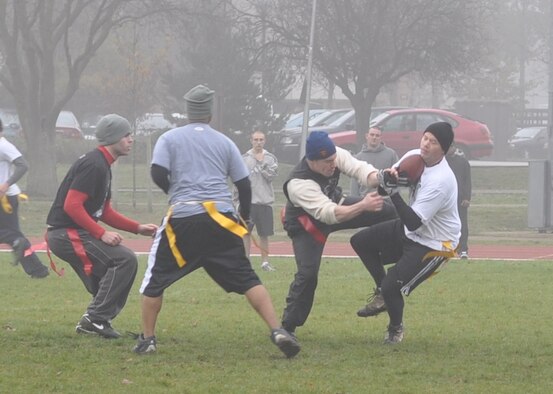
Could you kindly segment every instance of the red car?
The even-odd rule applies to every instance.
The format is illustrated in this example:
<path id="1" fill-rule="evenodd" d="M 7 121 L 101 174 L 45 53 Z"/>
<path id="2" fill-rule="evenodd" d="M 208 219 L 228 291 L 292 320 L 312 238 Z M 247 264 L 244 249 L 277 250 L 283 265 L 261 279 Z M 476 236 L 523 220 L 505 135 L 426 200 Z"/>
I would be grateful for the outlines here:
<path id="1" fill-rule="evenodd" d="M 492 155 L 493 149 L 493 142 L 488 127 L 483 123 L 466 118 L 453 112 L 437 109 L 412 108 L 391 110 L 382 113 L 371 121 L 371 126 L 379 126 L 382 131 L 382 139 L 387 146 L 395 150 L 400 157 L 409 150 L 419 147 L 422 133 L 429 124 L 441 121 L 449 122 L 453 127 L 458 148 L 463 151 L 467 159 L 476 159 Z M 356 131 L 345 131 L 329 134 L 336 145 L 350 150 L 355 153 L 359 151 L 356 139 Z"/>

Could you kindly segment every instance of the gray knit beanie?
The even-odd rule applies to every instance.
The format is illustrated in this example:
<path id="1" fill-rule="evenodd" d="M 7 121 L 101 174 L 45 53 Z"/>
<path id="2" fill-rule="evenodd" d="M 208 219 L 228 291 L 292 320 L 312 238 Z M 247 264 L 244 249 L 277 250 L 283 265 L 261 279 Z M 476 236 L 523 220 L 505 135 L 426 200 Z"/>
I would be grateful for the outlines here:
<path id="1" fill-rule="evenodd" d="M 104 116 L 103 116 L 97 124 L 95 134 L 99 144 L 103 146 L 115 144 L 131 132 L 131 126 L 128 120 L 117 114 L 109 114 Z"/>
<path id="2" fill-rule="evenodd" d="M 197 86 L 188 91 L 184 97 L 186 104 L 186 110 L 189 121 L 208 119 L 212 114 L 212 108 L 214 91 L 203 85 L 197 85 Z"/>

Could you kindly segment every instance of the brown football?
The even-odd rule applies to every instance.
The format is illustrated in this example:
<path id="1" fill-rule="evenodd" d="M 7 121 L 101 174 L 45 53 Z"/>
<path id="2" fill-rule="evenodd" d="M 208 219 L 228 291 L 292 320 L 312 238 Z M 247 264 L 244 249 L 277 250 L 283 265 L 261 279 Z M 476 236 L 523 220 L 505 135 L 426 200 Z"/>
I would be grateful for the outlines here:
<path id="1" fill-rule="evenodd" d="M 407 178 L 409 184 L 412 185 L 416 184 L 419 180 L 425 168 L 425 162 L 420 154 L 415 154 L 405 157 L 400 163 L 398 169 L 398 173 L 400 178 Z"/>

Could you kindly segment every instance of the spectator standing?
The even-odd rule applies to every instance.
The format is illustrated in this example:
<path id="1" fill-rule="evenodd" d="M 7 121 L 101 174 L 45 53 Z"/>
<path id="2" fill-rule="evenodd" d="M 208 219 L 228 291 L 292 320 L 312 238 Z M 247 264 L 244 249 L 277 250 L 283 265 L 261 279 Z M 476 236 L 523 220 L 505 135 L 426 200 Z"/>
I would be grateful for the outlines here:
<path id="1" fill-rule="evenodd" d="M 368 163 L 379 169 L 384 169 L 391 168 L 398 160 L 398 155 L 394 150 L 386 146 L 382 139 L 382 132 L 380 128 L 376 127 L 370 127 L 365 133 L 365 141 L 360 152 L 355 157 Z M 376 190 L 376 188 L 365 186 L 361 186 L 355 179 L 351 179 L 351 196 L 364 196 L 368 193 Z"/>
<path id="2" fill-rule="evenodd" d="M 282 319 L 283 328 L 292 333 L 298 327 L 304 325 L 313 306 L 322 254 L 328 235 L 337 230 L 365 227 L 396 217 L 392 205 L 385 205 L 383 198 L 375 192 L 362 197 L 345 197 L 338 185 L 341 172 L 355 178 L 363 185 L 378 186 L 378 170 L 368 163 L 356 159 L 347 151 L 335 146 L 327 133 L 320 131 L 312 131 L 306 142 L 306 154 L 284 182 L 283 190 L 287 200 L 284 218 L 284 227 L 292 241 L 297 268 L 297 272 L 290 286 Z"/>
<path id="3" fill-rule="evenodd" d="M 21 191 L 16 182 L 21 179 L 28 169 L 28 164 L 18 149 L 4 137 L 2 121 L 0 119 L 0 200 L 1 204 L 0 211 L 0 243 L 8 244 L 12 247 L 14 256 L 14 265 L 21 264 L 25 272 L 32 278 L 43 278 L 49 275 L 48 268 L 42 263 L 35 253 L 30 249 L 31 244 L 21 231 L 19 221 L 19 196 Z"/>
<path id="4" fill-rule="evenodd" d="M 97 334 L 105 338 L 118 338 L 122 335 L 112 327 L 111 322 L 121 311 L 126 302 L 137 272 L 137 258 L 134 252 L 122 244 L 123 237 L 117 232 L 107 230 L 97 222 L 102 221 L 113 228 L 147 236 L 152 236 L 157 228 L 156 224 L 141 224 L 124 216 L 115 210 L 111 204 L 111 165 L 121 156 L 125 156 L 130 153 L 133 141 L 130 123 L 124 118 L 114 113 L 103 117 L 98 123 L 95 131 L 99 146 L 81 157 L 71 166 L 60 186 L 47 218 L 48 229 L 47 234 L 48 246 L 55 255 L 69 263 L 93 298 L 76 327 L 77 333 L 88 334 Z"/>
<path id="5" fill-rule="evenodd" d="M 472 191 L 471 172 L 471 167 L 469 162 L 463 154 L 457 150 L 455 144 L 452 145 L 447 154 L 446 159 L 456 178 L 458 187 L 458 210 L 461 223 L 461 236 L 459 242 L 459 257 L 462 259 L 468 259 L 468 238 L 469 234 L 468 219 L 468 208 L 470 207 Z"/>
<path id="6" fill-rule="evenodd" d="M 250 212 L 251 223 L 249 230 L 251 234 L 255 226 L 259 239 L 259 246 L 261 254 L 262 263 L 261 268 L 266 271 L 273 271 L 275 270 L 269 262 L 269 236 L 274 235 L 274 226 L 273 213 L 274 193 L 272 181 L 278 174 L 278 162 L 276 157 L 271 153 L 264 149 L 266 138 L 265 134 L 261 131 L 255 131 L 251 134 L 250 141 L 253 148 L 246 152 L 243 156 L 244 161 L 250 172 L 249 178 L 251 183 L 252 195 L 251 214 Z M 244 237 L 246 251 L 249 257 L 251 243 L 251 235 L 249 234 Z"/>
<path id="7" fill-rule="evenodd" d="M 390 196 L 400 218 L 380 223 L 360 231 L 351 238 L 351 244 L 376 283 L 376 288 L 373 296 L 367 304 L 356 313 L 361 317 L 374 316 L 384 311 L 388 312 L 389 322 L 385 339 L 386 344 L 396 344 L 402 341 L 404 336 L 403 316 L 404 306 L 403 295 L 408 296 L 420 284 L 429 277 L 444 263 L 453 256 L 459 240 L 461 226 L 457 210 L 457 184 L 453 173 L 446 161 L 445 156 L 454 138 L 452 126 L 446 122 L 438 122 L 428 126 L 421 139 L 420 148 L 408 152 L 402 159 L 414 154 L 420 154 L 425 162 L 424 170 L 418 182 L 411 187 L 410 204 L 406 204 L 397 189 L 379 186 L 379 192 Z M 386 170 L 397 180 L 397 169 Z M 395 264 L 385 272 L 384 265 Z"/>
<path id="8" fill-rule="evenodd" d="M 247 222 L 250 216 L 251 190 L 248 170 L 237 147 L 228 137 L 210 127 L 214 92 L 201 84 L 189 91 L 184 97 L 190 123 L 186 126 L 170 130 L 161 136 L 155 144 L 152 161 L 151 174 L 154 181 L 169 197 L 170 208 L 157 233 L 151 250 L 145 275 L 140 290 L 142 294 L 142 332 L 133 350 L 140 355 L 155 352 L 157 348 L 155 329 L 157 318 L 161 308 L 165 289 L 178 280 L 202 267 L 214 281 L 226 291 L 243 294 L 271 331 L 271 341 L 288 357 L 294 357 L 300 350 L 300 345 L 294 337 L 281 328 L 268 292 L 253 269 L 245 251 L 243 237 L 247 232 L 235 212 L 231 191 L 228 184 L 228 177 L 237 188 L 242 219 Z"/>

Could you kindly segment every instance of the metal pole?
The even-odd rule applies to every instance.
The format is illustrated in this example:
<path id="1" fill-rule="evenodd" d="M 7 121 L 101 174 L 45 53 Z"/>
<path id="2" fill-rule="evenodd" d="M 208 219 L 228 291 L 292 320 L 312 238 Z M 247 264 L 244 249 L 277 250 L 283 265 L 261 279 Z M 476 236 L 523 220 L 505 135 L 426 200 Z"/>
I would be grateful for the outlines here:
<path id="1" fill-rule="evenodd" d="M 305 153 L 306 140 L 307 136 L 308 129 L 309 115 L 309 111 L 311 91 L 312 67 L 313 50 L 314 36 L 315 24 L 316 8 L 317 0 L 313 0 L 312 5 L 312 11 L 310 33 L 308 53 L 308 62 L 306 76 L 306 89 L 305 102 L 303 116 L 302 133 L 300 145 L 299 156 L 300 161 Z"/>
<path id="2" fill-rule="evenodd" d="M 553 185 L 551 166 L 553 159 L 553 0 L 550 0 L 549 5 L 549 35 L 548 39 L 549 53 L 549 58 L 548 77 L 549 81 L 548 102 L 548 159 L 545 164 L 546 168 L 546 175 L 549 182 L 546 183 L 544 190 L 546 194 L 544 197 L 546 202 L 545 223 L 546 227 L 550 226 L 552 221 L 551 214 L 553 210 L 551 197 L 552 193 L 551 186 Z"/>
<path id="3" fill-rule="evenodd" d="M 549 135 L 548 152 L 549 153 L 548 158 L 550 163 L 553 159 L 553 146 L 552 142 L 553 138 L 553 0 L 550 0 L 549 19 L 549 35 L 548 39 L 549 53 L 548 78 L 548 137 Z"/>

